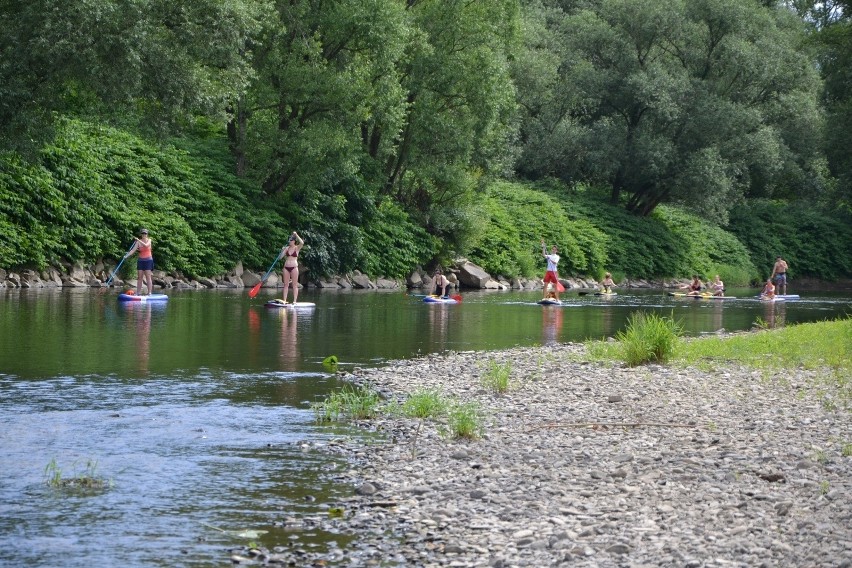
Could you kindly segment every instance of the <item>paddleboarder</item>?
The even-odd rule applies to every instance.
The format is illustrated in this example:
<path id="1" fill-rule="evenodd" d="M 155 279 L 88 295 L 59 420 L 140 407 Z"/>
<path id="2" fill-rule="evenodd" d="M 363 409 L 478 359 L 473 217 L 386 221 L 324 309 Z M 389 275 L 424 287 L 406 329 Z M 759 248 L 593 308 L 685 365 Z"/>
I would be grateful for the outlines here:
<path id="1" fill-rule="evenodd" d="M 299 287 L 298 281 L 299 275 L 298 260 L 298 256 L 304 244 L 304 240 L 300 237 L 296 231 L 293 231 L 288 240 L 288 244 L 282 248 L 278 258 L 284 258 L 284 266 L 282 272 L 282 276 L 284 291 L 284 302 L 286 303 L 288 292 L 288 287 L 292 287 L 293 299 L 294 306 L 297 302 Z"/>
<path id="2" fill-rule="evenodd" d="M 541 239 L 542 252 L 545 259 L 547 259 L 547 270 L 544 279 L 544 287 L 546 292 L 550 282 L 553 286 L 555 300 L 559 300 L 560 285 L 558 279 L 557 266 L 560 259 L 558 252 L 557 246 L 554 244 L 551 248 L 550 254 L 547 253 L 546 245 L 544 239 Z"/>
<path id="3" fill-rule="evenodd" d="M 786 295 L 787 291 L 786 289 L 787 281 L 786 275 L 788 268 L 787 262 L 780 256 L 776 257 L 776 258 L 770 278 L 775 285 L 777 290 L 780 295 Z"/>
<path id="4" fill-rule="evenodd" d="M 721 280 L 718 274 L 714 276 L 714 280 L 711 285 L 712 290 L 714 296 L 724 296 L 724 284 Z"/>
<path id="5" fill-rule="evenodd" d="M 447 288 L 450 284 L 449 280 L 442 274 L 442 270 L 439 268 L 437 268 L 433 278 L 433 294 L 441 297 L 442 298 L 447 298 Z"/>
<path id="6" fill-rule="evenodd" d="M 612 278 L 611 272 L 606 272 L 605 277 L 601 284 L 603 287 L 603 292 L 607 294 L 612 293 L 612 288 L 616 285 Z"/>
<path id="7" fill-rule="evenodd" d="M 142 228 L 139 233 L 139 237 L 136 237 L 133 245 L 128 252 L 123 256 L 125 260 L 138 251 L 139 255 L 137 262 L 137 279 L 136 296 L 141 295 L 142 282 L 146 283 L 147 295 L 153 294 L 153 270 L 154 262 L 152 252 L 153 242 L 149 237 L 148 229 Z"/>

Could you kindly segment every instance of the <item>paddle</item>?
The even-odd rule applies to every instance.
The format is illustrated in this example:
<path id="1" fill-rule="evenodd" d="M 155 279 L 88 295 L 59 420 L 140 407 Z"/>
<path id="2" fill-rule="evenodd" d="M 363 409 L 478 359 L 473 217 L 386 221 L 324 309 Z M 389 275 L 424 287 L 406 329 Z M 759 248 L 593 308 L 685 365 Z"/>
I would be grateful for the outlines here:
<path id="1" fill-rule="evenodd" d="M 104 284 L 104 288 L 108 288 L 124 261 L 127 257 L 124 255 L 119 263 L 113 271 L 108 279 Z M 135 240 L 133 246 L 132 244 L 129 250 L 128 248 L 128 254 L 135 244 Z"/>
<path id="2" fill-rule="evenodd" d="M 274 268 L 278 261 L 281 257 L 280 254 L 278 255 L 266 273 L 261 280 L 252 288 L 248 294 L 250 298 L 254 298 L 258 293 L 260 289 Z"/>
<path id="3" fill-rule="evenodd" d="M 462 298 L 461 295 L 455 294 L 457 295 L 450 296 L 451 298 L 460 303 L 462 302 Z"/>

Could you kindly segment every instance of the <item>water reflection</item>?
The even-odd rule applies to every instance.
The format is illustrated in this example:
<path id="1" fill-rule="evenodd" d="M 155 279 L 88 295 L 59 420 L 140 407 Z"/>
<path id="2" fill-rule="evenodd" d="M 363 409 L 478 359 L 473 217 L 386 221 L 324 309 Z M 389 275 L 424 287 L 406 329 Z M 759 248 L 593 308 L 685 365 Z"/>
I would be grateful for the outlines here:
<path id="1" fill-rule="evenodd" d="M 543 306 L 542 311 L 542 345 L 550 345 L 558 342 L 560 333 L 563 323 L 564 308 L 557 306 Z"/>
<path id="2" fill-rule="evenodd" d="M 118 306 L 119 312 L 125 320 L 125 328 L 134 330 L 134 343 L 133 347 L 136 359 L 136 370 L 143 375 L 148 375 L 149 369 L 150 353 L 151 349 L 150 342 L 152 315 L 155 310 L 165 310 L 165 304 L 160 305 L 138 302 L 120 302 Z"/>
<path id="3" fill-rule="evenodd" d="M 447 349 L 447 336 L 449 317 L 448 313 L 450 309 L 458 309 L 446 304 L 442 304 L 436 303 L 427 305 L 428 313 L 428 318 L 430 333 L 430 341 L 441 350 Z"/>
<path id="4" fill-rule="evenodd" d="M 784 327 L 786 320 L 786 301 L 780 301 L 773 302 L 769 301 L 764 303 L 764 321 L 767 328 L 772 329 Z"/>

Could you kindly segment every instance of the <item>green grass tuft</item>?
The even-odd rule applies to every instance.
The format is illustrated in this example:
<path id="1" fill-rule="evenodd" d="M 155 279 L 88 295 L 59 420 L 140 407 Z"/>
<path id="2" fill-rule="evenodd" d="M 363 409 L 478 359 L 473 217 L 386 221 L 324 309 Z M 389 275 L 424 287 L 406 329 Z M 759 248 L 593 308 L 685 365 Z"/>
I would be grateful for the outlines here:
<path id="1" fill-rule="evenodd" d="M 621 347 L 622 357 L 627 365 L 634 366 L 650 362 L 665 362 L 672 356 L 678 337 L 682 332 L 682 327 L 672 319 L 642 312 L 635 312 L 629 319 L 627 329 L 618 333 L 616 337 Z"/>

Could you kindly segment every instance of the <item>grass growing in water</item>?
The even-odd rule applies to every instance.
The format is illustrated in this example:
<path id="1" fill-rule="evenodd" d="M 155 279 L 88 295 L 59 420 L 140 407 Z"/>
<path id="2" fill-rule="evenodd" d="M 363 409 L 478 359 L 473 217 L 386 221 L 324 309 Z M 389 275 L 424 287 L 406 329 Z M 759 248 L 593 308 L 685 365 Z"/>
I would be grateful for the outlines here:
<path id="1" fill-rule="evenodd" d="M 328 422 L 337 421 L 342 418 L 357 419 L 366 419 L 373 418 L 377 415 L 381 399 L 377 391 L 369 385 L 354 387 L 346 385 L 341 389 L 330 394 L 321 402 L 312 405 L 317 422 Z"/>
<path id="2" fill-rule="evenodd" d="M 672 355 L 679 336 L 682 332 L 682 326 L 671 318 L 662 317 L 652 313 L 641 312 L 635 312 L 630 316 L 626 330 L 617 334 L 617 347 L 620 351 L 620 356 L 628 366 L 635 366 L 650 362 L 666 362 Z"/>
<path id="3" fill-rule="evenodd" d="M 505 393 L 508 389 L 512 369 L 511 362 L 506 362 L 505 364 L 501 364 L 491 359 L 488 364 L 486 371 L 482 378 L 482 384 L 488 389 L 498 393 Z"/>
<path id="4" fill-rule="evenodd" d="M 104 478 L 97 474 L 98 461 L 89 459 L 83 472 L 78 473 L 75 468 L 74 474 L 70 477 L 63 477 L 61 469 L 54 458 L 52 459 L 45 468 L 44 472 L 47 485 L 52 488 L 63 489 L 96 490 L 109 488 L 112 485 L 111 481 Z M 76 461 L 72 466 L 76 465 Z"/>

